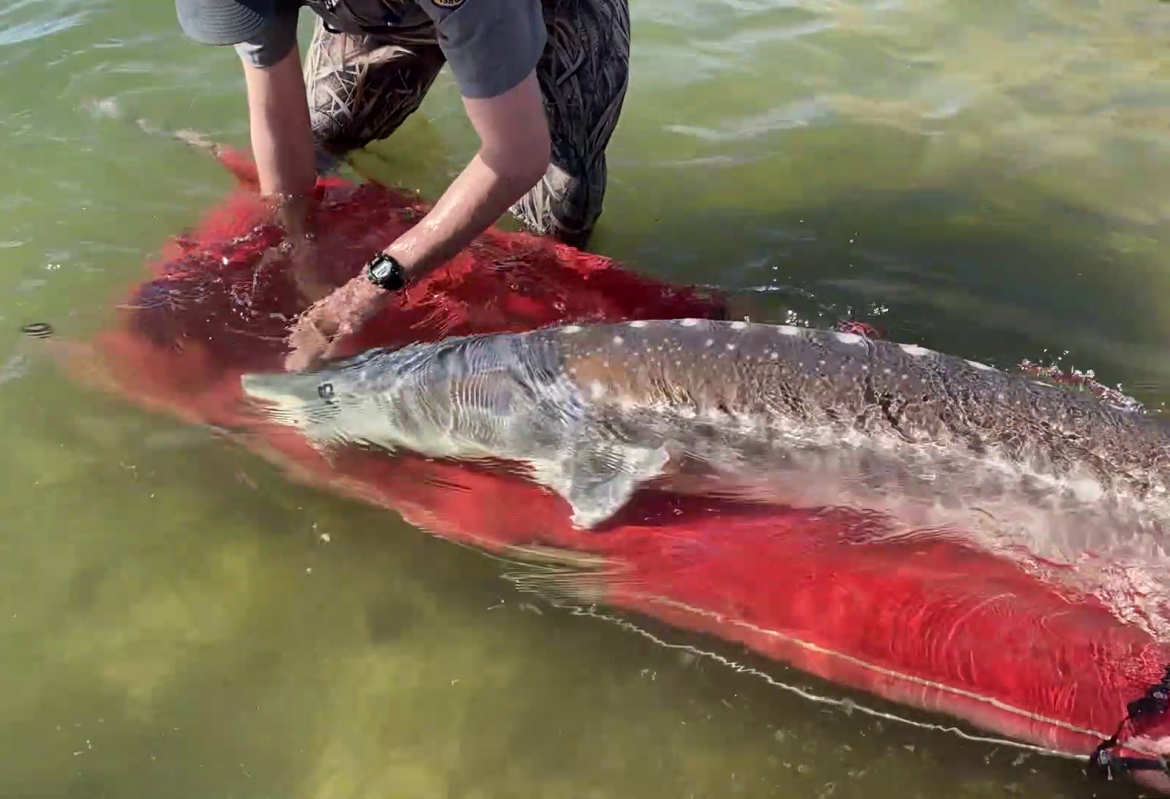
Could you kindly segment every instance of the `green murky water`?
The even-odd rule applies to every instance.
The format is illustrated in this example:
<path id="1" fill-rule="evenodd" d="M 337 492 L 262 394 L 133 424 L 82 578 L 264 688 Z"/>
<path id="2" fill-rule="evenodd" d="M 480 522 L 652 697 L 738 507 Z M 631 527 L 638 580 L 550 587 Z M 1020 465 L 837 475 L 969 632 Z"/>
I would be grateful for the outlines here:
<path id="1" fill-rule="evenodd" d="M 299 487 L 257 459 L 208 435 L 83 390 L 63 377 L 15 330 L 26 321 L 49 320 L 65 335 L 82 336 L 107 322 L 111 301 L 154 249 L 223 194 L 229 178 L 208 158 L 132 125 L 137 117 L 242 145 L 247 137 L 240 72 L 230 51 L 196 47 L 180 35 L 170 3 L 12 0 L 0 6 L 0 264 L 0 520 L 0 797 L 336 798 L 343 797 L 871 797 L 1132 795 L 1132 789 L 1087 782 L 1078 765 L 884 720 L 809 699 L 599 620 L 573 616 L 515 592 L 494 560 L 424 535 L 386 513 Z M 656 275 L 740 289 L 755 318 L 831 323 L 853 310 L 884 323 L 893 337 L 999 364 L 1059 355 L 1158 407 L 1170 382 L 1170 256 L 1164 254 L 1170 195 L 1170 7 L 1159 2 L 1042 0 L 1025 5 L 938 0 L 813 2 L 634 0 L 634 80 L 611 152 L 611 189 L 594 248 Z M 471 153 L 473 138 L 446 73 L 419 114 L 392 140 L 359 159 L 362 169 L 435 196 Z M 699 643 L 822 696 L 845 693 L 711 642 L 660 631 L 669 641 Z"/>

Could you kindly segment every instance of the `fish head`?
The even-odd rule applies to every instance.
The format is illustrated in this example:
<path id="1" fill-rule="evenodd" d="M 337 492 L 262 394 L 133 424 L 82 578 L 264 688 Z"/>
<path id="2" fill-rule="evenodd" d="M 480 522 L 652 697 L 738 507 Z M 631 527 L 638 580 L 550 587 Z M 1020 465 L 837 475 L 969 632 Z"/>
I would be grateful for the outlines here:
<path id="1" fill-rule="evenodd" d="M 241 378 L 241 385 L 249 405 L 272 423 L 294 428 L 315 444 L 337 444 L 377 434 L 372 428 L 380 426 L 400 379 L 394 371 L 364 368 L 370 358 L 363 358 L 337 366 L 308 372 L 245 373 Z"/>

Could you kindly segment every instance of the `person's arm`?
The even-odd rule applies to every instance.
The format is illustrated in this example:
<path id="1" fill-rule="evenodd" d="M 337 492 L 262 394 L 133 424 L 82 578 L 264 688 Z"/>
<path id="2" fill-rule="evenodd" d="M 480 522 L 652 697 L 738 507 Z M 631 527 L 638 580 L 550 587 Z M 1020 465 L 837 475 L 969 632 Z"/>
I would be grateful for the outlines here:
<path id="1" fill-rule="evenodd" d="M 545 175 L 550 159 L 550 136 L 536 70 L 547 39 L 540 0 L 443 0 L 442 7 L 431 0 L 418 0 L 434 21 L 439 44 L 457 82 L 469 118 L 481 141 L 476 155 L 422 220 L 384 249 L 405 269 L 408 281 L 414 281 L 455 256 L 502 215 Z M 288 338 L 292 349 L 285 367 L 298 371 L 323 358 L 332 357 L 377 309 L 382 291 L 363 275 L 358 275 L 300 316 Z"/>
<path id="2" fill-rule="evenodd" d="M 245 76 L 252 148 L 258 171 L 261 193 L 278 204 L 282 221 L 289 233 L 298 236 L 304 233 L 308 206 L 317 177 L 314 144 L 298 49 L 295 44 L 286 54 L 271 65 L 261 66 L 248 59 L 242 59 Z"/>
<path id="3" fill-rule="evenodd" d="M 419 0 L 419 4 L 434 22 L 438 42 L 460 90 L 466 112 L 480 140 L 479 150 L 422 221 L 385 250 L 401 263 L 412 281 L 454 257 L 525 195 L 546 173 L 550 155 L 549 131 L 535 69 L 548 39 L 540 0 Z"/>
<path id="4" fill-rule="evenodd" d="M 463 98 L 466 112 L 480 139 L 480 148 L 468 165 L 443 194 L 433 208 L 419 223 L 385 250 L 400 262 L 412 281 L 455 256 L 501 216 L 544 176 L 549 162 L 550 149 L 549 132 L 536 73 L 532 72 L 516 86 L 497 96 L 487 99 Z"/>

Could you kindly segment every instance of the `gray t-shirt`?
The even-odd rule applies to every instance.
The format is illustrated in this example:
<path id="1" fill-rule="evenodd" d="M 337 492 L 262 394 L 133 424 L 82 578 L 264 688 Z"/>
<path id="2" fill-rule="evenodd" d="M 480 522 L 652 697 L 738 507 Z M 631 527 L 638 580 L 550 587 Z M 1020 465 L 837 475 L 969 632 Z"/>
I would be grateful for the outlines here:
<path id="1" fill-rule="evenodd" d="M 438 45 L 449 63 L 462 95 L 473 100 L 498 96 L 519 84 L 536 66 L 545 45 L 547 37 L 540 0 L 404 0 L 400 17 L 387 31 L 391 36 L 396 28 L 408 28 L 433 24 Z M 250 64 L 263 67 L 272 65 L 287 55 L 296 43 L 300 0 L 279 0 L 276 12 L 259 35 L 235 47 Z"/>

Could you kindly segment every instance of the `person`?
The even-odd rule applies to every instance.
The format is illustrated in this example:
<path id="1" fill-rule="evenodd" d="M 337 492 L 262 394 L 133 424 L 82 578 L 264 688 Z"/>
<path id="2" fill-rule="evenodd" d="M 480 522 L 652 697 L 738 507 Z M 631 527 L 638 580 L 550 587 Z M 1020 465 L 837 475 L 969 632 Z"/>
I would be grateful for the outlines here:
<path id="1" fill-rule="evenodd" d="M 362 273 L 331 293 L 300 283 L 315 302 L 298 319 L 289 335 L 288 369 L 303 369 L 329 356 L 375 312 L 386 292 L 398 290 L 455 256 L 508 210 L 537 232 L 583 247 L 601 213 L 607 178 L 606 149 L 619 118 L 627 88 L 630 45 L 629 0 L 175 0 L 180 27 L 195 42 L 234 47 L 243 63 L 252 143 L 262 193 L 275 199 L 300 264 L 312 261 L 310 197 L 322 155 L 333 158 L 390 136 L 419 106 L 444 64 L 449 64 L 468 118 L 480 140 L 478 151 L 422 220 L 372 259 Z M 301 5 L 316 15 L 313 36 L 302 68 L 296 32 Z"/>

